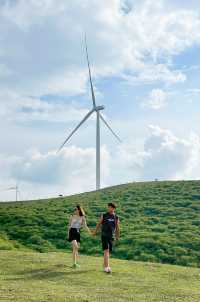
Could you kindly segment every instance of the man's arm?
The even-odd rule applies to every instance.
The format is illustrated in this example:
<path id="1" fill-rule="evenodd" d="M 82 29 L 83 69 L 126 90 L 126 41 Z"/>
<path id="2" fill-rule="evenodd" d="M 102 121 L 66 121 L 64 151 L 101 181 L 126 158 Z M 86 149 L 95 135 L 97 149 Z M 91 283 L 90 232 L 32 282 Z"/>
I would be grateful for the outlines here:
<path id="1" fill-rule="evenodd" d="M 93 235 L 96 235 L 98 232 L 102 224 L 103 220 L 103 215 L 102 215 L 98 223 L 97 224 L 95 231 L 94 230 Z"/>
<path id="2" fill-rule="evenodd" d="M 119 220 L 120 219 L 117 219 L 115 233 L 116 240 L 119 240 L 120 234 Z"/>

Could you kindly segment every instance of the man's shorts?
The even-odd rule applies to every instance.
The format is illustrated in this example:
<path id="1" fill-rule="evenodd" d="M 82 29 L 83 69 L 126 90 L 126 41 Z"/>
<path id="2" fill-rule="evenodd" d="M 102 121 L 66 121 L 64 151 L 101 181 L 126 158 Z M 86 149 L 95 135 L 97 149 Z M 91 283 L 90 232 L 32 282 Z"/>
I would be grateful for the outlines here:
<path id="1" fill-rule="evenodd" d="M 113 238 L 108 237 L 104 236 L 101 237 L 102 243 L 102 247 L 103 251 L 109 249 L 110 252 L 112 252 L 113 244 Z"/>

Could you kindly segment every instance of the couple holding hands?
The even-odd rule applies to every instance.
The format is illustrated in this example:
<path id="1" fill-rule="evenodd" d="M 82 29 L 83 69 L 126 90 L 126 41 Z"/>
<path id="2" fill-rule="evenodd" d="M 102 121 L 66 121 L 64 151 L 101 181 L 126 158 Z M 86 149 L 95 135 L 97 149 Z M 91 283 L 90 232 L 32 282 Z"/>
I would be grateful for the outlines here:
<path id="1" fill-rule="evenodd" d="M 78 257 L 78 250 L 80 246 L 80 230 L 83 226 L 91 235 L 95 236 L 98 232 L 101 227 L 101 234 L 102 248 L 104 252 L 104 263 L 103 261 L 104 272 L 111 273 L 111 269 L 109 264 L 109 260 L 110 252 L 112 252 L 112 249 L 114 237 L 115 234 L 115 239 L 118 240 L 120 232 L 119 231 L 119 218 L 115 213 L 116 205 L 111 202 L 108 204 L 108 210 L 105 214 L 101 215 L 99 222 L 97 224 L 96 228 L 93 232 L 88 228 L 84 211 L 81 206 L 77 205 L 73 214 L 70 218 L 68 228 L 68 241 L 72 243 L 73 264 L 73 268 L 79 267 L 79 264 L 77 263 Z"/>

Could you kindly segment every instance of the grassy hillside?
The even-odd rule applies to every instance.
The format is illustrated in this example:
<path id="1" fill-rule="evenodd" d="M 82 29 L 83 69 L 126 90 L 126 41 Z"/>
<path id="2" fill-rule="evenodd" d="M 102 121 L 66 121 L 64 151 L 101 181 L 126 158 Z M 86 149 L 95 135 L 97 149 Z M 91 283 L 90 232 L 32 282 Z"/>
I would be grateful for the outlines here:
<path id="1" fill-rule="evenodd" d="M 93 257 L 86 256 L 81 258 L 81 268 L 77 270 L 71 269 L 71 255 L 62 253 L 30 253 L 8 251 L 10 252 L 0 251 L 0 301 L 7 302 L 15 301 L 16 302 L 53 302 L 57 301 L 62 302 L 97 302 L 101 301 L 120 302 L 124 301 L 143 302 L 200 302 L 200 296 L 199 269 L 157 264 L 135 262 L 120 260 L 112 260 L 113 271 L 112 275 L 106 275 L 101 269 L 102 259 Z"/>
<path id="2" fill-rule="evenodd" d="M 18 249 L 23 250 L 27 250 L 27 248 L 26 248 L 17 241 L 13 240 L 9 240 L 9 238 L 4 234 L 0 234 L 0 250 L 16 250 Z"/>
<path id="3" fill-rule="evenodd" d="M 193 266 L 200 266 L 200 181 L 180 181 L 178 182 L 165 182 L 133 183 L 105 189 L 98 192 L 86 193 L 63 198 L 59 198 L 27 202 L 5 203 L 0 203 L 0 232 L 7 236 L 10 240 L 14 240 L 20 244 L 29 248 L 42 252 L 57 250 L 65 250 L 70 248 L 69 244 L 66 240 L 66 228 L 69 216 L 78 202 L 86 209 L 88 224 L 93 229 L 97 220 L 101 213 L 105 211 L 106 206 L 108 201 L 114 201 L 118 204 L 118 208 L 117 212 L 120 218 L 122 232 L 120 241 L 114 249 L 114 256 L 123 259 L 157 262 Z M 97 255 L 101 254 L 101 249 L 99 238 L 91 238 L 83 231 L 83 241 L 81 247 L 81 252 L 90 255 Z"/>

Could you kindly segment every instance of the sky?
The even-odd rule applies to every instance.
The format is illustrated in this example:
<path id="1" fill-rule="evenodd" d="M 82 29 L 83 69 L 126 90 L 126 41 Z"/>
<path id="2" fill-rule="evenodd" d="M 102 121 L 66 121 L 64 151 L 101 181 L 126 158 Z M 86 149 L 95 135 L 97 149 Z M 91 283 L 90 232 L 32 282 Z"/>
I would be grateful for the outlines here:
<path id="1" fill-rule="evenodd" d="M 200 105 L 200 3 L 196 0 L 100 0 L 0 0 L 0 131 L 1 135 L 0 150 L 0 201 L 15 200 L 15 191 L 8 189 L 18 185 L 20 193 L 19 198 L 23 200 L 43 198 L 95 190 L 95 118 L 91 117 L 58 154 L 57 150 L 63 141 L 91 108 L 92 104 L 84 45 L 84 36 L 86 32 L 93 80 L 97 104 L 106 106 L 103 115 L 123 141 L 119 143 L 105 127 L 101 124 L 101 177 L 102 187 L 136 181 L 192 179 L 200 179 L 200 125 L 199 121 Z"/>

